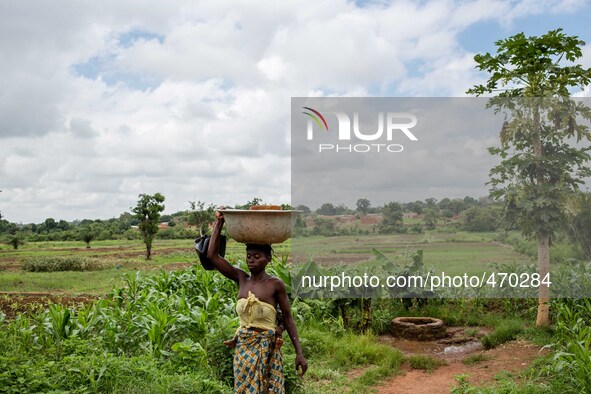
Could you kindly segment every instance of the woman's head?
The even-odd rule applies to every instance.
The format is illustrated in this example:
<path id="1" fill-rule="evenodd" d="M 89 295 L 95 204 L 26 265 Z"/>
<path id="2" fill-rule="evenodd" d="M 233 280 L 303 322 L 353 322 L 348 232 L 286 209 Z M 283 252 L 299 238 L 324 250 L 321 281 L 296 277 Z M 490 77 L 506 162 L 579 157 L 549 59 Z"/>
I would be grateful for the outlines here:
<path id="1" fill-rule="evenodd" d="M 272 257 L 272 252 L 273 250 L 270 244 L 246 244 L 246 261 L 250 271 L 255 272 L 265 269 L 267 264 L 271 261 Z"/>

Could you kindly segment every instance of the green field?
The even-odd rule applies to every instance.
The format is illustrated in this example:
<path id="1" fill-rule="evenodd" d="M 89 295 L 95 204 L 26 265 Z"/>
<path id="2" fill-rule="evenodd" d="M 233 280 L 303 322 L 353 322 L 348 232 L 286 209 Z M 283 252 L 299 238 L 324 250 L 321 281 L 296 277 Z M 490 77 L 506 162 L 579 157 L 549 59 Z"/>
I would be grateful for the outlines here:
<path id="1" fill-rule="evenodd" d="M 231 354 L 220 342 L 230 338 L 236 327 L 234 285 L 217 274 L 189 267 L 199 263 L 191 240 L 155 240 L 152 260 L 145 260 L 145 248 L 141 241 L 95 241 L 89 249 L 81 242 L 30 242 L 15 250 L 6 246 L 0 246 L 0 289 L 1 323 L 6 333 L 0 336 L 0 350 L 9 356 L 0 371 L 0 387 L 2 376 L 16 376 L 26 384 L 26 392 L 90 388 L 96 392 L 226 392 L 231 392 Z M 500 343 L 519 337 L 544 345 L 550 342 L 549 333 L 531 328 L 536 300 L 458 299 L 434 300 L 410 309 L 401 299 L 372 299 L 373 314 L 365 329 L 365 315 L 358 305 L 326 299 L 295 299 L 292 304 L 303 348 L 311 367 L 304 380 L 300 381 L 293 372 L 294 351 L 289 341 L 284 347 L 290 392 L 306 394 L 367 392 L 384 379 L 401 373 L 403 362 L 411 365 L 416 359 L 380 342 L 375 335 L 387 334 L 393 316 L 429 316 L 443 319 L 449 325 L 486 326 L 493 330 L 489 337 Z M 513 247 L 496 241 L 498 234 L 443 231 L 434 231 L 419 234 L 363 235 L 297 238 L 275 247 L 277 261 L 269 268 L 272 274 L 286 269 L 286 263 L 301 251 L 321 265 L 362 265 L 370 262 L 372 249 L 378 250 L 398 266 L 407 265 L 417 250 L 422 250 L 425 268 L 450 274 L 477 273 L 489 268 L 492 263 L 529 264 L 531 258 L 516 252 Z M 105 266 L 89 271 L 30 272 L 22 270 L 28 259 L 53 257 L 91 258 L 106 262 Z M 226 254 L 233 264 L 244 258 L 244 245 L 229 240 Z M 97 378 L 94 371 L 104 371 L 108 379 Z M 36 346 L 32 336 L 42 339 L 43 347 Z M 346 324 L 342 314 L 346 308 L 349 317 Z M 514 380 L 506 379 L 505 386 L 515 385 Z M 74 372 L 85 362 L 82 372 Z"/>
<path id="2" fill-rule="evenodd" d="M 423 250 L 425 268 L 452 275 L 465 274 L 478 274 L 490 268 L 492 264 L 526 264 L 531 263 L 531 258 L 515 252 L 511 246 L 494 241 L 496 233 L 480 233 L 458 232 L 453 233 L 437 232 L 420 234 L 370 235 L 323 237 L 310 237 L 298 238 L 292 241 L 294 257 L 297 261 L 302 261 L 310 257 L 317 263 L 322 265 L 349 264 L 362 264 L 368 262 L 372 259 L 371 250 L 375 249 L 381 252 L 398 265 L 405 265 L 414 251 Z"/>
<path id="3" fill-rule="evenodd" d="M 84 243 L 78 241 L 50 242 L 30 242 L 16 250 L 6 245 L 0 245 L 0 292 L 64 292 L 71 293 L 104 294 L 111 290 L 113 286 L 118 284 L 126 273 L 141 271 L 173 270 L 187 267 L 198 262 L 192 240 L 154 240 L 151 260 L 145 260 L 145 245 L 139 240 L 109 240 L 92 242 L 91 248 L 86 248 Z M 37 258 L 48 256 L 72 256 L 105 259 L 110 263 L 106 269 L 88 271 L 36 272 L 22 271 L 22 263 L 29 258 Z M 244 250 L 244 245 L 231 241 L 227 244 L 227 256 L 240 256 Z M 280 255 L 288 250 L 286 245 L 277 245 L 274 250 Z"/>
<path id="4" fill-rule="evenodd" d="M 97 294 L 104 294 L 117 284 L 125 273 L 138 271 L 171 270 L 187 267 L 198 262 L 191 240 L 158 240 L 154 242 L 152 260 L 145 260 L 145 245 L 139 240 L 94 241 L 88 249 L 81 241 L 28 243 L 16 250 L 6 245 L 0 246 L 0 292 L 63 292 Z M 528 264 L 531 259 L 514 251 L 512 247 L 495 241 L 495 233 L 441 232 L 432 232 L 421 234 L 370 235 L 323 237 L 303 237 L 274 247 L 277 256 L 288 254 L 293 245 L 293 252 L 297 259 L 310 256 L 320 265 L 349 264 L 362 264 L 371 260 L 371 250 L 375 248 L 397 264 L 404 265 L 415 250 L 423 250 L 425 267 L 434 271 L 455 274 L 477 274 L 491 267 L 492 263 L 505 263 Z M 110 265 L 106 269 L 91 271 L 44 272 L 25 272 L 21 268 L 25 259 L 44 256 L 74 256 L 106 259 Z M 244 246 L 229 240 L 226 253 L 234 262 L 244 253 Z"/>

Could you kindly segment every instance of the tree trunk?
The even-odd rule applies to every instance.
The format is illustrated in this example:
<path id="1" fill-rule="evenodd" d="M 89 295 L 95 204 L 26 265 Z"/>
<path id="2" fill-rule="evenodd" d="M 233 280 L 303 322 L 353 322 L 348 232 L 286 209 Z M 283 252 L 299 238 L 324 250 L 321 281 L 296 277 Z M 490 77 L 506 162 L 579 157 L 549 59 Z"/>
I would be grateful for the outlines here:
<path id="1" fill-rule="evenodd" d="M 372 315 L 372 309 L 371 307 L 372 303 L 372 299 L 370 298 L 362 298 L 361 301 L 361 308 L 362 316 L 361 329 L 362 331 L 366 331 L 371 327 Z"/>
<path id="2" fill-rule="evenodd" d="M 538 240 L 538 273 L 542 282 L 550 270 L 549 251 L 549 233 L 542 228 L 538 232 L 537 236 Z M 538 290 L 538 308 L 536 322 L 536 327 L 548 327 L 550 324 L 549 310 L 550 292 L 549 286 L 540 283 Z M 534 108 L 533 118 L 534 136 L 534 153 L 535 157 L 541 160 L 544 155 L 542 147 L 542 135 L 539 107 L 536 101 Z M 536 167 L 536 179 L 537 187 L 540 188 L 546 183 L 542 173 L 541 162 L 537 162 Z"/>
<path id="3" fill-rule="evenodd" d="M 151 260 L 151 245 L 146 245 L 146 258 L 147 260 Z"/>
<path id="4" fill-rule="evenodd" d="M 544 281 L 550 270 L 549 247 L 549 235 L 541 230 L 538 234 L 538 272 L 540 276 L 540 280 Z M 550 324 L 549 310 L 550 292 L 549 286 L 542 283 L 541 282 L 538 291 L 538 308 L 536 322 L 536 327 L 548 327 Z"/>

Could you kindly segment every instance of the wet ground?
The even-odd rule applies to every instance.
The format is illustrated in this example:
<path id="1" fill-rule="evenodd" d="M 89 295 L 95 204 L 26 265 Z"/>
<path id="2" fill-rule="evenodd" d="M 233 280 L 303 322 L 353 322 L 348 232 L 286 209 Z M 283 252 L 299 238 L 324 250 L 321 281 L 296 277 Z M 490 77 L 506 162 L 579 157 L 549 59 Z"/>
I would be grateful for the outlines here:
<path id="1" fill-rule="evenodd" d="M 490 329 L 486 327 L 446 327 L 449 338 L 433 341 L 418 341 L 395 337 L 388 335 L 383 335 L 379 337 L 379 341 L 390 345 L 398 349 L 405 355 L 421 354 L 434 356 L 442 359 L 446 361 L 451 361 L 461 359 L 470 354 L 483 350 L 480 338 L 490 332 Z"/>
<path id="2" fill-rule="evenodd" d="M 443 361 L 444 365 L 437 368 L 431 372 L 413 369 L 407 363 L 402 366 L 403 375 L 394 377 L 376 387 L 378 394 L 428 394 L 449 393 L 457 384 L 457 376 L 465 376 L 468 382 L 473 385 L 494 385 L 496 377 L 499 373 L 514 375 L 525 369 L 538 357 L 549 351 L 522 340 L 512 341 L 501 345 L 494 349 L 484 350 L 479 339 L 491 331 L 488 327 L 446 327 L 449 338 L 436 341 L 417 341 L 385 335 L 379 337 L 379 341 L 390 345 L 401 351 L 406 356 L 420 354 L 434 357 Z M 472 355 L 481 355 L 480 361 L 466 365 L 463 360 Z"/>

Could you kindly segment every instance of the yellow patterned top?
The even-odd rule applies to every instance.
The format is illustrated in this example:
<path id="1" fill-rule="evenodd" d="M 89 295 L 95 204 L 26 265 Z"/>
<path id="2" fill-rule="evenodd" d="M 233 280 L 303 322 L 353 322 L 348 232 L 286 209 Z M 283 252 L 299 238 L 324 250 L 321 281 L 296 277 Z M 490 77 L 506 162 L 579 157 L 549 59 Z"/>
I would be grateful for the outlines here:
<path id="1" fill-rule="evenodd" d="M 252 327 L 272 330 L 276 330 L 276 310 L 274 306 L 268 303 L 259 300 L 250 290 L 247 298 L 242 298 L 237 300 L 236 310 L 240 319 L 240 328 L 250 328 Z"/>

